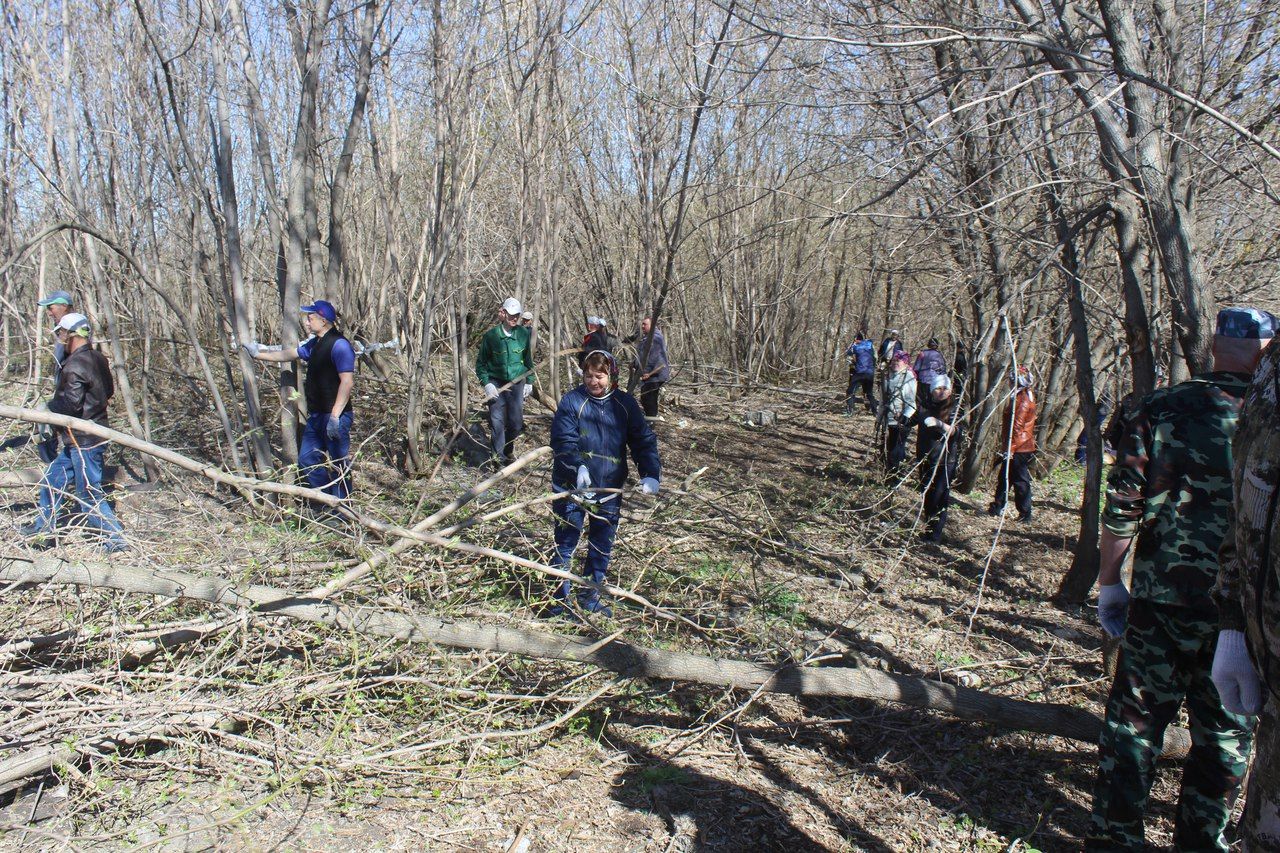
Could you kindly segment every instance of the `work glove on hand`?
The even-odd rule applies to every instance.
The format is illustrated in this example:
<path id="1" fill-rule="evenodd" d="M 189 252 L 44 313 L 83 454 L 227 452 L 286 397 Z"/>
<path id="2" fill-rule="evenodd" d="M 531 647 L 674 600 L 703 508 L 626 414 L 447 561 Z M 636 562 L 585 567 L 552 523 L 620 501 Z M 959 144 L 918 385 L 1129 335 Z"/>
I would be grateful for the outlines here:
<path id="1" fill-rule="evenodd" d="M 640 490 L 642 494 L 651 495 L 657 495 L 659 491 L 659 481 L 651 477 L 644 477 L 640 483 Z"/>
<path id="2" fill-rule="evenodd" d="M 1129 593 L 1123 582 L 1109 585 L 1103 585 L 1099 587 L 1098 609 L 1098 618 L 1100 623 L 1109 636 L 1118 637 L 1123 634 L 1127 623 L 1127 614 L 1130 597 Z"/>
<path id="3" fill-rule="evenodd" d="M 1260 680 L 1249 657 L 1243 632 L 1234 630 L 1221 630 L 1219 634 L 1211 672 L 1213 682 L 1218 691 L 1223 707 L 1231 713 L 1251 716 L 1259 714 L 1263 704 Z"/>
<path id="4" fill-rule="evenodd" d="M 247 343 L 242 343 L 241 346 L 251 358 L 257 358 L 261 350 L 262 346 L 259 342 L 249 342 Z"/>
<path id="5" fill-rule="evenodd" d="M 576 487 L 577 491 L 583 491 L 590 488 L 592 484 L 589 469 L 584 465 L 580 465 L 577 470 Z"/>
<path id="6" fill-rule="evenodd" d="M 523 394 L 522 399 L 526 399 L 532 394 L 533 390 L 533 385 L 525 383 L 522 394 Z"/>
<path id="7" fill-rule="evenodd" d="M 339 416 L 331 414 L 328 419 L 326 430 L 327 437 L 331 440 L 338 440 L 341 435 L 341 426 Z"/>
<path id="8" fill-rule="evenodd" d="M 497 399 L 498 395 L 497 387 L 492 383 L 487 383 L 484 387 L 484 391 L 485 399 L 489 401 Z"/>

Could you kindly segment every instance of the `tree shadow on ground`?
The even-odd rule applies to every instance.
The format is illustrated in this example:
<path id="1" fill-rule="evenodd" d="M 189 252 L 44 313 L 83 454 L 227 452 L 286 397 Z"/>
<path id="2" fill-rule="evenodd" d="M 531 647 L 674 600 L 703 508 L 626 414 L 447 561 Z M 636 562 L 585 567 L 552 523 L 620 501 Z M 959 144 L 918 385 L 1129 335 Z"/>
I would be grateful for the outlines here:
<path id="1" fill-rule="evenodd" d="M 624 772 L 614 785 L 613 797 L 626 807 L 650 812 L 662 818 L 672 838 L 667 850 L 700 851 L 824 851 L 830 849 L 795 824 L 791 816 L 778 804 L 746 787 L 661 758 L 637 742 L 614 742 L 638 765 Z M 796 782 L 787 774 L 758 764 L 769 781 L 781 789 L 798 795 L 823 812 L 839 835 L 860 849 L 877 853 L 892 850 L 880 838 L 831 809 L 818 793 Z"/>

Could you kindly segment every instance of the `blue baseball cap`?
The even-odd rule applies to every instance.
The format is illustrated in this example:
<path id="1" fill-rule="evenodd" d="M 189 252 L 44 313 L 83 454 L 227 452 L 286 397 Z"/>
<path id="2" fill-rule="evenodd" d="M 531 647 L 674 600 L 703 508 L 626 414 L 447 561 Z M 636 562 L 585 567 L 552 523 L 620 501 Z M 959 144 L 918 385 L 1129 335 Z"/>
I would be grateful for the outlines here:
<path id="1" fill-rule="evenodd" d="M 301 313 L 314 313 L 321 316 L 330 323 L 336 322 L 336 310 L 332 304 L 325 300 L 316 300 L 311 304 L 300 307 Z"/>
<path id="2" fill-rule="evenodd" d="M 55 304 L 63 304 L 69 306 L 73 305 L 73 298 L 69 292 L 62 290 L 51 292 L 49 295 L 38 301 L 38 306 L 45 307 Z"/>
<path id="3" fill-rule="evenodd" d="M 1276 336 L 1278 322 L 1276 316 L 1265 310 L 1247 307 L 1230 307 L 1218 311 L 1216 325 L 1216 336 L 1239 339 L 1270 339 Z"/>

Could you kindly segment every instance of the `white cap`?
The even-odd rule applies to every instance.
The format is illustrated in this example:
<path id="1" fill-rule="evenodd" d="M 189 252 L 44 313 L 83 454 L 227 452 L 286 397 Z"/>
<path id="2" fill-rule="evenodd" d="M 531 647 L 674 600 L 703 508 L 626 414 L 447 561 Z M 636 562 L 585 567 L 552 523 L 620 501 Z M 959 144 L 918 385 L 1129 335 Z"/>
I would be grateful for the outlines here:
<path id="1" fill-rule="evenodd" d="M 532 320 L 533 316 L 532 312 L 528 311 L 524 311 L 521 315 L 522 320 Z"/>
<path id="2" fill-rule="evenodd" d="M 508 315 L 517 316 L 522 313 L 523 308 L 519 300 L 513 297 L 508 297 L 502 304 L 502 308 Z"/>
<path id="3" fill-rule="evenodd" d="M 78 334 L 84 337 L 89 337 L 91 333 L 91 323 L 85 315 L 77 313 L 66 313 L 56 325 L 55 330 L 60 329 L 72 334 Z"/>
<path id="4" fill-rule="evenodd" d="M 588 325 L 607 326 L 607 323 L 605 319 L 599 316 L 592 315 L 587 317 L 586 321 Z"/>
<path id="5" fill-rule="evenodd" d="M 952 387 L 952 380 L 946 375 L 938 375 L 931 380 L 930 387 L 931 389 L 935 390 L 944 388 L 950 390 Z"/>

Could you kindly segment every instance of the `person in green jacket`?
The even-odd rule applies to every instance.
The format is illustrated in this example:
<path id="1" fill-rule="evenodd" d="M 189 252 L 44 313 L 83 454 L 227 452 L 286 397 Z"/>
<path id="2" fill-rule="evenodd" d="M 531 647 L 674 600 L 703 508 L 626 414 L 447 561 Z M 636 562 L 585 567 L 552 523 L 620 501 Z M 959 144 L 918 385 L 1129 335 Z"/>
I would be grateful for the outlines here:
<path id="1" fill-rule="evenodd" d="M 493 454 L 504 463 L 512 462 L 514 443 L 523 428 L 523 407 L 525 399 L 532 393 L 534 379 L 531 346 L 531 329 L 521 325 L 522 305 L 516 298 L 507 298 L 498 309 L 498 324 L 487 331 L 481 339 L 475 367 L 477 378 L 482 386 L 489 409 Z"/>

